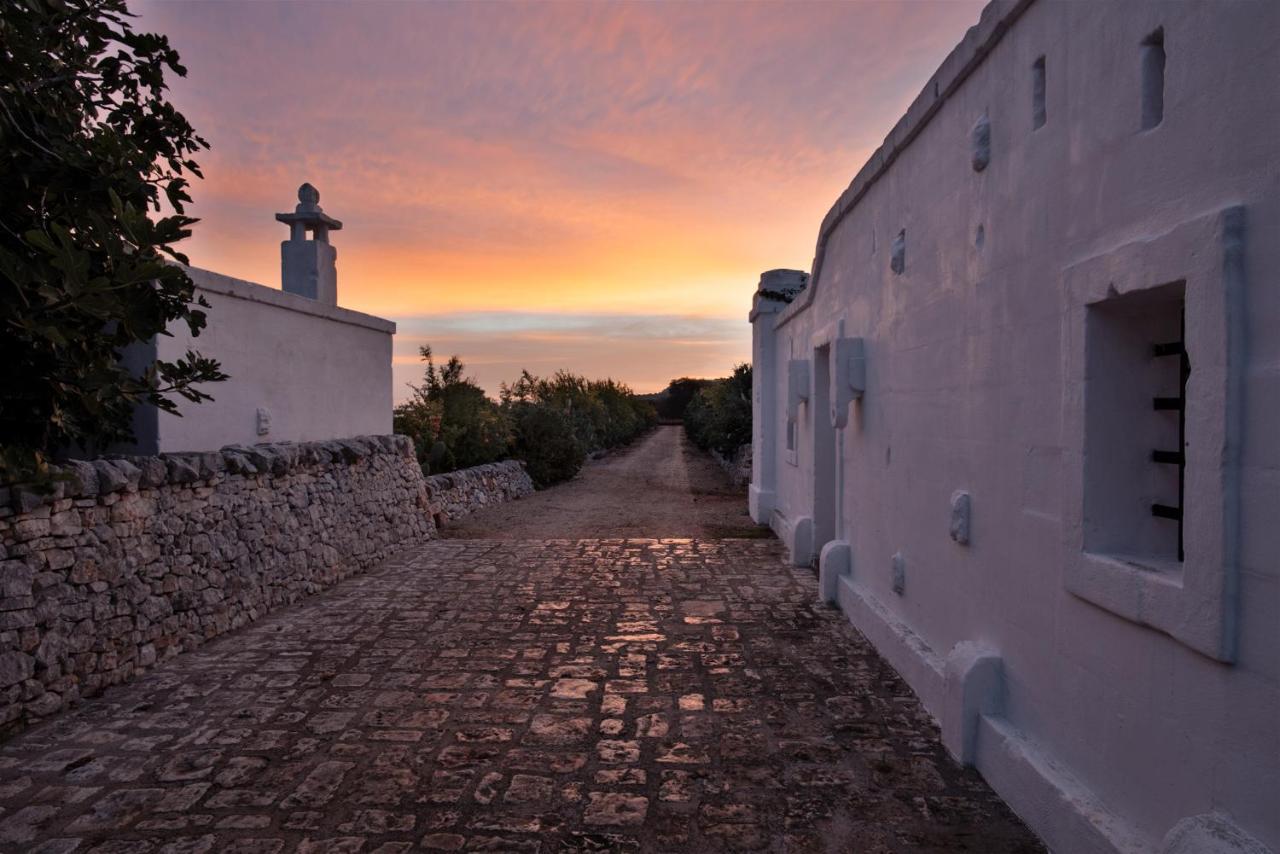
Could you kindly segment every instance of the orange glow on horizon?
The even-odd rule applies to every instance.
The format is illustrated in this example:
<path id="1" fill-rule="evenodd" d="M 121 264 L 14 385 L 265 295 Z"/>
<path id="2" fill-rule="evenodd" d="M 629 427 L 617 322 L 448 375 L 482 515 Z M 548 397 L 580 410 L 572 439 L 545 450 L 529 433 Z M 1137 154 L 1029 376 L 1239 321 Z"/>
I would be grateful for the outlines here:
<path id="1" fill-rule="evenodd" d="M 772 4 L 271 4 L 212 2 L 142 4 L 140 27 L 167 33 L 191 73 L 173 84 L 173 100 L 213 146 L 198 159 L 207 178 L 193 186 L 195 233 L 182 247 L 194 265 L 278 287 L 281 227 L 272 215 L 293 205 L 297 186 L 305 180 L 320 188 L 324 209 L 347 226 L 331 238 L 338 251 L 340 305 L 397 320 L 396 382 L 413 376 L 419 343 L 431 343 L 438 354 L 459 353 L 491 392 L 525 365 L 542 374 L 561 367 L 594 376 L 604 372 L 647 392 L 680 375 L 722 375 L 750 354 L 746 314 L 759 272 L 780 266 L 808 269 L 819 224 L 826 211 L 980 10 L 979 0 L 953 2 Z M 581 330 L 558 328 L 560 316 L 580 318 Z M 493 330 L 475 319 L 487 312 L 503 319 Z"/>

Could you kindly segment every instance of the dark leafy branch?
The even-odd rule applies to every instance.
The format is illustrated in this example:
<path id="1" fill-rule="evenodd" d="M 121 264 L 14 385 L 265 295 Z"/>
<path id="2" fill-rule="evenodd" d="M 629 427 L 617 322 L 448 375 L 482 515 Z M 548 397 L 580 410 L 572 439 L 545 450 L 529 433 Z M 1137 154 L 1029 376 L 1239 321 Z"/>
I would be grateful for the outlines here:
<path id="1" fill-rule="evenodd" d="M 168 332 L 176 322 L 197 336 L 207 321 L 190 276 L 174 262 L 188 261 L 174 246 L 190 235 L 195 219 L 186 215 L 190 176 L 201 177 L 193 155 L 208 145 L 166 98 L 166 75 L 187 73 L 164 35 L 134 32 L 124 0 L 23 0 L 0 7 L 0 363 L 0 480 L 40 480 L 53 456 L 67 447 L 94 449 L 130 439 L 133 408 L 145 403 L 178 415 L 178 400 L 197 403 L 211 398 L 198 385 L 226 379 L 216 362 L 190 350 L 174 362 L 155 361 L 131 372 L 120 361 L 124 349 Z"/>

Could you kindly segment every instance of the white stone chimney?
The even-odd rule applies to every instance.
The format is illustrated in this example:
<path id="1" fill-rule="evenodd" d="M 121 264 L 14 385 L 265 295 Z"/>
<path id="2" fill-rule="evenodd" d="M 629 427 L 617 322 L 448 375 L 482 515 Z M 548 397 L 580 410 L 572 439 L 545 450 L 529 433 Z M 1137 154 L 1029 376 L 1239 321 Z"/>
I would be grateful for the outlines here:
<path id="1" fill-rule="evenodd" d="M 290 238 L 281 244 L 283 290 L 309 298 L 328 305 L 336 305 L 336 249 L 328 243 L 328 231 L 342 229 L 342 223 L 324 213 L 319 204 L 319 192 L 310 183 L 304 183 L 298 190 L 299 203 L 293 213 L 277 213 L 276 220 L 290 225 Z M 313 236 L 308 239 L 308 230 Z"/>

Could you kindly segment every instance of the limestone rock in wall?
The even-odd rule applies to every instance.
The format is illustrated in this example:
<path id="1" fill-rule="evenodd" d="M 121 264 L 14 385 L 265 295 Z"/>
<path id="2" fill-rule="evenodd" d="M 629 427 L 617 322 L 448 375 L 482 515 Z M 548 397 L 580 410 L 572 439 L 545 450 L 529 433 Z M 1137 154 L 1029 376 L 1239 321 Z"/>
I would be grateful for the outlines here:
<path id="1" fill-rule="evenodd" d="M 729 476 L 734 486 L 742 486 L 751 482 L 752 475 L 753 453 L 751 444 L 744 444 L 729 458 L 713 449 L 710 454 Z"/>
<path id="2" fill-rule="evenodd" d="M 217 452 L 73 461 L 63 466 L 69 477 L 47 496 L 16 487 L 0 489 L 0 707 L 0 737 L 81 698 L 138 675 L 157 663 L 377 564 L 394 550 L 435 536 L 431 496 L 407 436 L 372 436 L 325 442 L 230 446 Z M 519 474 L 501 466 L 481 475 L 464 475 L 468 506 L 523 494 Z"/>
<path id="3" fill-rule="evenodd" d="M 484 507 L 529 496 L 534 492 L 534 486 L 522 462 L 515 460 L 508 460 L 428 477 L 425 481 L 432 517 L 440 522 L 457 519 Z"/>

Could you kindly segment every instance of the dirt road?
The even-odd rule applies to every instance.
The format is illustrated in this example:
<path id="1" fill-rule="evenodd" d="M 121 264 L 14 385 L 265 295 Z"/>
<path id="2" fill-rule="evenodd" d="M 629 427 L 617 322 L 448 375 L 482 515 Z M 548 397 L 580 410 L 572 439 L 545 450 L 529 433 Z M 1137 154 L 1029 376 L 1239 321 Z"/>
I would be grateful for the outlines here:
<path id="1" fill-rule="evenodd" d="M 661 426 L 631 447 L 587 465 L 573 480 L 539 492 L 528 498 L 476 513 L 444 528 L 442 537 L 459 539 L 644 538 L 684 537 L 718 538 L 759 537 L 769 532 L 754 525 L 748 515 L 746 488 L 735 489 L 712 459 L 689 443 L 681 426 Z"/>

